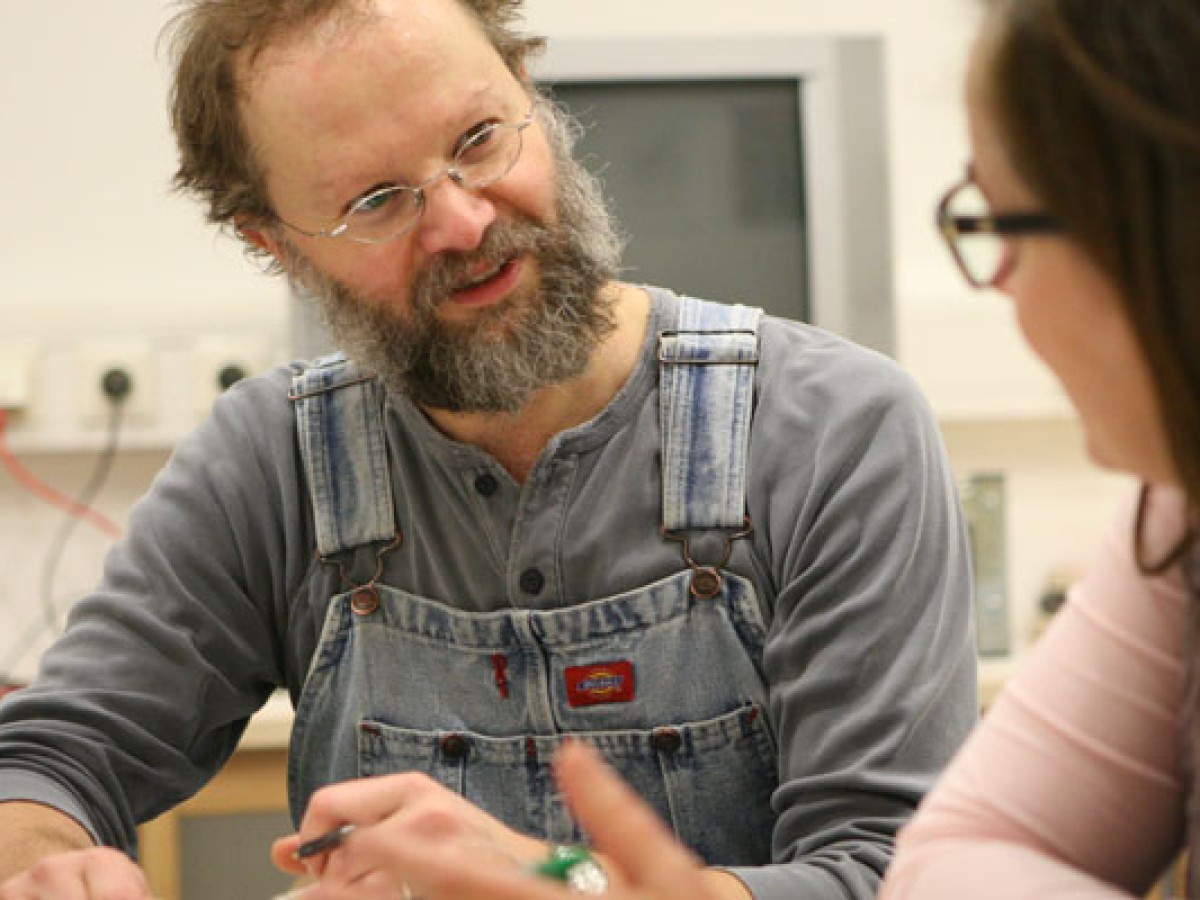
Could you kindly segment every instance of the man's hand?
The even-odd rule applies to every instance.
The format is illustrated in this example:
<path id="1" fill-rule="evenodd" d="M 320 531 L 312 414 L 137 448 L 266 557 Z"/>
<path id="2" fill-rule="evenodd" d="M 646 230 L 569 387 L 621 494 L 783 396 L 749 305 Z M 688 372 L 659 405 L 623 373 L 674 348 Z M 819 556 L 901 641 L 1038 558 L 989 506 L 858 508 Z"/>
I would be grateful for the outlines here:
<path id="1" fill-rule="evenodd" d="M 381 896 L 394 896 L 404 883 L 404 871 L 396 867 L 388 848 L 425 846 L 432 843 L 445 848 L 451 848 L 482 863 L 514 869 L 542 860 L 547 852 L 547 844 L 516 832 L 424 774 L 404 773 L 338 783 L 321 789 L 313 795 L 298 833 L 275 842 L 271 855 L 276 866 L 287 873 L 312 875 L 320 879 L 320 889 L 313 895 L 371 897 L 376 889 Z M 356 828 L 339 848 L 302 862 L 294 857 L 299 846 L 349 822 Z"/>
<path id="2" fill-rule="evenodd" d="M 290 856 L 300 844 L 342 824 L 353 823 L 356 829 L 309 872 L 319 880 L 300 895 L 308 900 L 353 900 L 415 896 L 428 900 L 572 900 L 582 895 L 530 873 L 531 865 L 544 860 L 548 845 L 515 833 L 422 775 L 397 775 L 340 784 L 316 793 L 299 835 L 277 841 L 272 854 L 278 866 L 294 873 L 305 869 Z M 578 821 L 592 837 L 611 885 L 607 895 L 614 900 L 747 900 L 749 892 L 739 879 L 723 871 L 708 869 L 678 842 L 653 811 L 593 752 L 580 745 L 567 745 L 556 760 L 557 779 Z"/>
<path id="3" fill-rule="evenodd" d="M 87 831 L 67 815 L 37 803 L 6 802 L 0 805 L 0 900 L 149 900 L 151 895 L 142 871 L 124 854 L 113 849 L 95 847 Z"/>

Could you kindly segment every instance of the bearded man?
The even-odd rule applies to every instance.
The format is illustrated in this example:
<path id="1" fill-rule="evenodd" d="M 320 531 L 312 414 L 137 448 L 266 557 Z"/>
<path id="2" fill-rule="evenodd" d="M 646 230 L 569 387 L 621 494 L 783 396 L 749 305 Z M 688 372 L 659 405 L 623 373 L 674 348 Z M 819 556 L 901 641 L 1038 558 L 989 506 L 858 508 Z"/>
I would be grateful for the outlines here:
<path id="1" fill-rule="evenodd" d="M 294 870 L 297 844 L 314 839 L 328 785 L 384 776 L 407 829 L 477 846 L 480 864 L 537 864 L 554 844 L 582 841 L 548 774 L 553 753 L 568 738 L 594 745 L 706 863 L 713 889 L 728 897 L 870 897 L 889 861 L 893 838 L 973 722 L 976 703 L 965 531 L 934 423 L 910 380 L 891 362 L 809 326 L 618 280 L 620 243 L 593 181 L 571 157 L 572 124 L 530 83 L 525 60 L 539 42 L 516 31 L 519 0 L 188 0 L 175 23 L 173 121 L 181 150 L 178 184 L 205 200 L 209 216 L 316 297 L 343 352 L 239 383 L 177 452 L 137 510 L 95 593 L 82 601 L 35 682 L 0 709 L 0 896 L 149 897 L 133 862 L 134 826 L 194 793 L 231 755 L 250 715 L 279 687 L 295 702 L 288 789 L 298 831 L 275 857 Z M 335 843 L 306 864 L 323 876 L 314 896 L 409 896 L 405 884 L 339 868 Z"/>

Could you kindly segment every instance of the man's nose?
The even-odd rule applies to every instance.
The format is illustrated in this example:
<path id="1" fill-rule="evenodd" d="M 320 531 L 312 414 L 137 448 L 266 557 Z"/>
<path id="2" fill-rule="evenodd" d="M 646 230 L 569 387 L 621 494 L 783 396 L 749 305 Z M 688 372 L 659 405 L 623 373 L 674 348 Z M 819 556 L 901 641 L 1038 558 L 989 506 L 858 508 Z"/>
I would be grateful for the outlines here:
<path id="1" fill-rule="evenodd" d="M 470 252 L 477 249 L 487 229 L 497 218 L 495 206 L 483 193 L 461 186 L 451 174 L 447 175 L 425 189 L 425 206 L 419 226 L 418 241 L 423 251 L 431 255 L 446 251 Z"/>

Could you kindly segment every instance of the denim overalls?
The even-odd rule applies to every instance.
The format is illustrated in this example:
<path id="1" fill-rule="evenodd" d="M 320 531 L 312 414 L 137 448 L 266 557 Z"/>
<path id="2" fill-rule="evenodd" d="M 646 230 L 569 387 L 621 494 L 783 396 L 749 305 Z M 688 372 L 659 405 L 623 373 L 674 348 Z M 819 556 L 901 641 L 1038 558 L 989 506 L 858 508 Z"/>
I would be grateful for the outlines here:
<path id="1" fill-rule="evenodd" d="M 567 735 L 588 741 L 653 805 L 686 843 L 711 864 L 748 865 L 768 863 L 774 818 L 769 801 L 778 779 L 774 736 L 765 714 L 766 690 L 761 671 L 764 625 L 750 580 L 723 569 L 731 542 L 746 536 L 745 476 L 760 311 L 682 298 L 678 329 L 659 334 L 663 493 L 662 539 L 679 542 L 680 570 L 637 590 L 550 610 L 509 609 L 471 614 L 372 580 L 333 597 L 297 708 L 289 759 L 289 799 L 297 819 L 313 791 L 329 782 L 407 770 L 423 771 L 520 832 L 554 841 L 580 840 L 549 774 L 553 753 Z M 394 518 L 381 388 L 338 355 L 296 377 L 293 388 L 302 453 L 311 489 L 320 557 L 334 563 L 352 549 L 372 545 L 381 559 L 405 527 Z M 705 528 L 722 532 L 726 558 L 693 560 L 688 537 Z"/>

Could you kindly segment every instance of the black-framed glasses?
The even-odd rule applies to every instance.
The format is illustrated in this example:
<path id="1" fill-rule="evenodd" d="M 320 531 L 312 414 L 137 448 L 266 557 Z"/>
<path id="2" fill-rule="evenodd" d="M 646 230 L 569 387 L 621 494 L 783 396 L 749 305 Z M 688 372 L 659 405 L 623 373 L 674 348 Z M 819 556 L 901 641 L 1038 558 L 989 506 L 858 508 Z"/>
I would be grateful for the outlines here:
<path id="1" fill-rule="evenodd" d="M 1004 239 L 1017 236 L 1062 233 L 1061 223 L 1051 215 L 1039 212 L 993 213 L 969 171 L 966 177 L 952 186 L 938 204 L 936 216 L 937 228 L 952 256 L 968 283 L 975 288 L 992 287 L 1005 274 L 1011 258 Z"/>
<path id="2" fill-rule="evenodd" d="M 282 224 L 308 237 L 342 238 L 366 244 L 382 243 L 399 237 L 414 228 L 425 208 L 427 190 L 443 177 L 447 177 L 460 187 L 474 191 L 481 190 L 498 181 L 513 169 L 520 157 L 523 147 L 523 131 L 533 123 L 535 107 L 531 105 L 525 117 L 517 122 L 487 122 L 468 132 L 457 146 L 448 165 L 417 186 L 389 185 L 373 190 L 356 200 L 342 218 L 328 227 L 316 230 L 306 230 L 276 216 Z"/>

